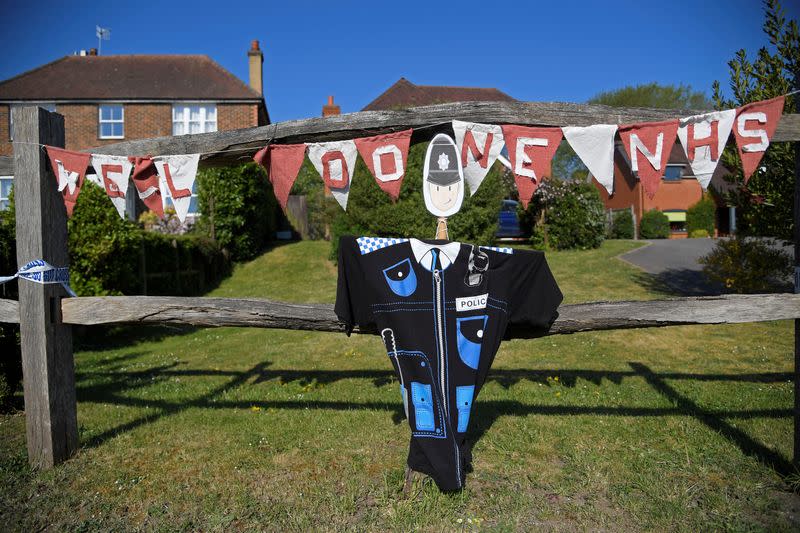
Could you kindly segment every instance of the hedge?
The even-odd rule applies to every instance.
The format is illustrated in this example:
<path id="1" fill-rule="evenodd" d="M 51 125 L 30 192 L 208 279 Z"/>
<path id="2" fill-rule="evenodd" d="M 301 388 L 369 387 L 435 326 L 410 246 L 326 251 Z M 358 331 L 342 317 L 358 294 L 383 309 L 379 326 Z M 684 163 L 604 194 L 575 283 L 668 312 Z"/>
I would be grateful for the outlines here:
<path id="1" fill-rule="evenodd" d="M 634 239 L 634 224 L 632 215 L 630 210 L 616 211 L 613 215 L 610 231 L 610 238 L 615 239 Z"/>
<path id="2" fill-rule="evenodd" d="M 716 207 L 715 203 L 708 194 L 704 194 L 702 198 L 695 204 L 687 209 L 686 220 L 687 231 L 690 237 L 698 230 L 704 230 L 708 233 L 706 236 L 714 234 Z"/>
<path id="3" fill-rule="evenodd" d="M 669 238 L 670 234 L 670 225 L 667 216 L 662 212 L 656 209 L 652 209 L 643 214 L 640 224 L 640 236 L 644 239 L 658 239 Z"/>

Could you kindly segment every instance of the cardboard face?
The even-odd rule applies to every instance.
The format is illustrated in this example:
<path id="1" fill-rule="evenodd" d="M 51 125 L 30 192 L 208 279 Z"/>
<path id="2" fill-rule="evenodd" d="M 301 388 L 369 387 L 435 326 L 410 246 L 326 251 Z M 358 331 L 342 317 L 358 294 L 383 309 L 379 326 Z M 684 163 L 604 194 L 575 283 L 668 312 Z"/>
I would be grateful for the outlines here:
<path id="1" fill-rule="evenodd" d="M 455 214 L 460 208 L 463 200 L 464 190 L 464 180 L 462 168 L 459 163 L 457 147 L 453 139 L 444 134 L 437 134 L 429 144 L 426 155 L 423 174 L 423 191 L 426 207 L 430 213 L 438 217 L 446 217 Z"/>

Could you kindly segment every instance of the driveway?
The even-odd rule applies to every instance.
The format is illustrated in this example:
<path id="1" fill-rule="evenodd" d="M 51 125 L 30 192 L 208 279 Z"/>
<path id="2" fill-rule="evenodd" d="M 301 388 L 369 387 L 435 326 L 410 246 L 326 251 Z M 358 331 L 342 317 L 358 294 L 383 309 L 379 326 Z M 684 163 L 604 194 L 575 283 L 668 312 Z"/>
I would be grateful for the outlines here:
<path id="1" fill-rule="evenodd" d="M 720 294 L 722 287 L 709 282 L 702 274 L 702 266 L 698 262 L 699 258 L 709 253 L 714 247 L 717 240 L 706 238 L 698 239 L 669 239 L 647 240 L 648 245 L 618 256 L 623 260 L 640 268 L 651 276 L 643 276 L 643 281 L 655 289 L 679 295 L 692 296 Z"/>

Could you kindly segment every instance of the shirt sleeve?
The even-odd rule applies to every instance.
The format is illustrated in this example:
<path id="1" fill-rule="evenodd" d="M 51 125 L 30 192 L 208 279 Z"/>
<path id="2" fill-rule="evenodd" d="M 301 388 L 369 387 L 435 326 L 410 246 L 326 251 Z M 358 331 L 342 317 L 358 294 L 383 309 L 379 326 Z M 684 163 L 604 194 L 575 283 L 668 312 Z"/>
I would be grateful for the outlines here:
<path id="1" fill-rule="evenodd" d="M 535 329 L 533 336 L 545 335 L 559 315 L 557 310 L 563 299 L 562 294 L 542 252 L 535 251 L 515 250 L 510 262 L 510 284 L 509 291 L 510 307 L 509 322 L 511 326 Z"/>
<path id="2" fill-rule="evenodd" d="M 367 295 L 368 291 L 357 245 L 354 236 L 342 236 L 339 240 L 337 293 L 335 305 L 335 312 L 340 321 L 345 324 L 345 332 L 349 336 L 356 325 L 364 329 L 374 328 L 374 318 L 371 312 Z"/>

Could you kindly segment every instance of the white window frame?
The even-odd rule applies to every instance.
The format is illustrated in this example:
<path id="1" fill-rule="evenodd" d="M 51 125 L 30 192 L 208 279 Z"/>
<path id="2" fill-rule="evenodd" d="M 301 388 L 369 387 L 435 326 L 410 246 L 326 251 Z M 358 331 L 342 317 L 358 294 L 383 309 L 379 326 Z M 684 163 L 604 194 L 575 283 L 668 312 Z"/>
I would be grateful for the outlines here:
<path id="1" fill-rule="evenodd" d="M 122 104 L 112 104 L 98 104 L 98 139 L 125 139 L 125 127 L 124 123 L 125 115 L 125 106 Z M 121 119 L 102 119 L 102 107 L 119 107 L 121 110 Z M 113 135 L 102 135 L 102 124 L 122 124 L 122 135 L 117 136 Z"/>
<path id="2" fill-rule="evenodd" d="M 201 116 L 200 121 L 201 127 L 201 131 L 196 133 L 208 133 L 218 131 L 218 121 L 219 119 L 217 103 L 201 102 L 181 102 L 172 104 L 172 136 L 183 135 L 187 135 L 191 134 L 189 125 L 191 121 L 190 118 L 190 109 L 193 107 L 199 107 Z M 179 134 L 175 132 L 175 125 L 180 123 L 183 127 L 183 133 Z M 208 120 L 208 110 L 213 107 L 215 120 Z M 183 116 L 182 120 L 176 119 L 176 110 L 182 109 Z M 212 122 L 214 124 L 213 129 L 208 129 L 207 125 Z"/>
<path id="3" fill-rule="evenodd" d="M 53 102 L 29 102 L 31 103 L 9 104 L 8 109 L 9 141 L 13 141 L 13 109 L 19 107 L 26 105 L 34 105 L 38 107 L 41 107 L 51 112 L 56 112 L 56 104 Z"/>
<path id="4" fill-rule="evenodd" d="M 2 187 L 0 187 L 0 211 L 5 211 L 9 207 L 1 205 L 3 201 L 9 201 L 10 196 L 2 196 Z M 13 189 L 13 176 L 7 176 L 3 175 L 5 176 L 0 176 L 0 181 L 11 180 L 12 187 L 9 191 L 10 193 Z"/>

